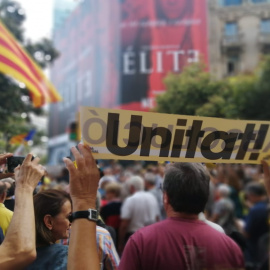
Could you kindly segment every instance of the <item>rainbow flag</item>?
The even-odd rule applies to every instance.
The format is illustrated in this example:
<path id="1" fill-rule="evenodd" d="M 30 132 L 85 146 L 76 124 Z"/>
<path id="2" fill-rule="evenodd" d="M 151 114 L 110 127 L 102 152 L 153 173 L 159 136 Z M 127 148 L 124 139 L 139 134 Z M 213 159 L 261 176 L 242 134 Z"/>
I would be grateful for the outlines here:
<path id="1" fill-rule="evenodd" d="M 62 99 L 60 95 L 43 73 L 42 71 L 34 61 L 16 40 L 12 34 L 6 28 L 0 20 L 0 72 L 9 75 L 15 79 L 25 84 L 28 90 L 30 91 L 34 107 L 40 107 L 46 103 L 58 102 Z"/>

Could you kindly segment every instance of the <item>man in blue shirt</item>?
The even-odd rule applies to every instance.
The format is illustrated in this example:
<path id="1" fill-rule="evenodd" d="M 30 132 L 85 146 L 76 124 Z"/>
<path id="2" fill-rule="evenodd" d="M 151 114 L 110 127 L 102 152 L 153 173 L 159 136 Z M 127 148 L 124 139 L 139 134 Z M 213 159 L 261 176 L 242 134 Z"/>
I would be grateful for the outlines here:
<path id="1" fill-rule="evenodd" d="M 269 228 L 268 227 L 268 205 L 266 193 L 264 186 L 259 183 L 250 183 L 245 189 L 247 200 L 253 205 L 246 219 L 245 232 L 247 239 L 247 248 L 246 257 L 247 261 L 255 266 L 260 262 L 259 257 L 258 251 L 259 247 L 259 241 L 264 235 L 268 233 Z"/>

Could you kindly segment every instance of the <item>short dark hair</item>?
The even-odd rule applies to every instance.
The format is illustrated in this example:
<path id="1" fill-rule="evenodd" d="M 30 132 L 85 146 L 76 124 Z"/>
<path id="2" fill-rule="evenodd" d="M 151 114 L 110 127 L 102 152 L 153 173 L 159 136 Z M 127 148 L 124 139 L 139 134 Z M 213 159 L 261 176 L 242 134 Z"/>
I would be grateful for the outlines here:
<path id="1" fill-rule="evenodd" d="M 262 196 L 266 195 L 266 191 L 263 185 L 259 183 L 250 183 L 245 187 L 245 191 L 247 194 L 251 194 L 257 196 Z"/>
<path id="2" fill-rule="evenodd" d="M 44 216 L 49 215 L 53 217 L 59 214 L 63 205 L 67 201 L 71 201 L 70 195 L 66 192 L 61 190 L 56 190 L 51 189 L 37 193 L 34 197 L 34 209 L 35 213 L 36 233 L 36 244 L 41 245 L 53 243 L 59 239 L 54 239 L 52 233 L 46 226 L 44 222 Z"/>
<path id="3" fill-rule="evenodd" d="M 191 214 L 197 214 L 203 211 L 207 202 L 209 194 L 209 183 L 210 177 L 206 170 L 201 164 L 195 163 L 175 163 L 170 165 L 166 171 L 165 176 L 163 187 L 163 190 L 167 193 L 169 202 L 172 207 L 174 211 L 179 212 Z"/>

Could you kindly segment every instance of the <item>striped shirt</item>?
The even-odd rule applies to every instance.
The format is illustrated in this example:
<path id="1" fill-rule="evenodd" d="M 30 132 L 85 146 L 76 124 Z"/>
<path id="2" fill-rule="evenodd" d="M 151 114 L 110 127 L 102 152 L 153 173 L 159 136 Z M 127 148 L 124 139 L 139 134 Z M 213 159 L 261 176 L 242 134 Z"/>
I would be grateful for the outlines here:
<path id="1" fill-rule="evenodd" d="M 120 260 L 114 244 L 110 234 L 107 230 L 97 225 L 96 230 L 96 237 L 98 253 L 100 261 L 100 269 L 103 270 L 103 269 L 110 270 L 117 270 L 118 268 L 119 262 Z M 64 245 L 68 245 L 69 243 L 69 239 L 63 239 L 59 241 L 61 242 L 60 243 Z"/>

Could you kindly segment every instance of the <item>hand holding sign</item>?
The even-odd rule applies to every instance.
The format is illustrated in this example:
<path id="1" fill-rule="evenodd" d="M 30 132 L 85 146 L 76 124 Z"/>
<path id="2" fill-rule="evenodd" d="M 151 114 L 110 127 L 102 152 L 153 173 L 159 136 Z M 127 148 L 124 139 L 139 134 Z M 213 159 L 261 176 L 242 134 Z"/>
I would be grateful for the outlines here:
<path id="1" fill-rule="evenodd" d="M 80 210 L 84 210 L 90 208 L 95 208 L 96 193 L 100 176 L 95 160 L 93 157 L 89 146 L 78 144 L 79 151 L 74 147 L 71 148 L 71 151 L 75 158 L 76 162 L 77 168 L 71 160 L 67 158 L 64 158 L 64 161 L 70 174 L 70 193 L 74 207 L 76 211 Z M 83 209 L 77 209 L 81 207 Z"/>

